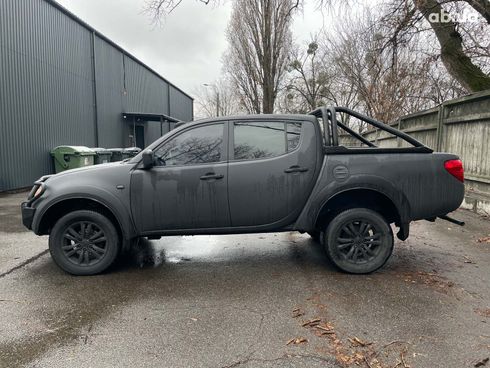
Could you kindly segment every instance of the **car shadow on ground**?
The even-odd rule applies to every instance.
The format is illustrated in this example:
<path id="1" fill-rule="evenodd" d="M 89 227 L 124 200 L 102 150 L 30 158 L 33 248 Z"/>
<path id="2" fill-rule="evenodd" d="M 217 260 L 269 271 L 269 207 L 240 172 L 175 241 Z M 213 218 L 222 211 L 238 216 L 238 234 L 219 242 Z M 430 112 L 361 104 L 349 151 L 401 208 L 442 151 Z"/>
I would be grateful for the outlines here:
<path id="1" fill-rule="evenodd" d="M 276 263 L 281 260 L 292 261 L 301 265 L 307 262 L 317 266 L 322 266 L 331 271 L 337 271 L 336 267 L 332 264 L 326 255 L 322 245 L 308 237 L 294 235 L 290 235 L 290 242 L 283 240 L 281 246 L 276 246 L 273 241 L 273 247 L 270 247 L 270 241 L 261 236 L 256 236 L 257 240 L 252 249 L 244 249 L 244 245 L 231 241 L 227 245 L 226 240 L 219 247 L 214 247 L 207 252 L 201 248 L 196 251 L 194 247 L 199 245 L 201 238 L 210 238 L 206 236 L 202 237 L 196 236 L 195 242 L 192 236 L 163 238 L 159 240 L 149 240 L 145 238 L 138 239 L 131 247 L 128 252 L 124 253 L 107 273 L 117 273 L 135 269 L 147 269 L 163 267 L 167 265 L 184 263 L 201 264 L 212 263 L 245 264 L 255 263 L 260 264 L 265 262 Z M 187 241 L 184 245 L 176 247 L 172 243 L 181 241 L 184 237 Z"/>

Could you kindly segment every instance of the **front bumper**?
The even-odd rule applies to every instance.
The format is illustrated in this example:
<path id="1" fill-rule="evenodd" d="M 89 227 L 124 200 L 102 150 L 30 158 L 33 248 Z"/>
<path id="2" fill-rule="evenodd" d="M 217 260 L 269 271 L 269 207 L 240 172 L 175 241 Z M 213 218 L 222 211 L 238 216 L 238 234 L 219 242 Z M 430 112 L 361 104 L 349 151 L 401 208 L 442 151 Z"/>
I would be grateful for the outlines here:
<path id="1" fill-rule="evenodd" d="M 32 224 L 35 212 L 36 209 L 32 207 L 29 207 L 29 202 L 23 202 L 21 205 L 22 221 L 23 225 L 30 230 L 32 230 Z"/>

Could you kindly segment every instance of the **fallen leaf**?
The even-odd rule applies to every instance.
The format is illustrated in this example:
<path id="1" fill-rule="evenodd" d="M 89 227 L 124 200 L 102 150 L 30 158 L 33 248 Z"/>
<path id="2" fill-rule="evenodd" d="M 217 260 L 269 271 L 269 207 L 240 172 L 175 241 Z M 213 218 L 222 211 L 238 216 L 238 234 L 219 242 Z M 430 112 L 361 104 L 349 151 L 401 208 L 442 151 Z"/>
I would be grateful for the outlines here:
<path id="1" fill-rule="evenodd" d="M 352 337 L 354 338 L 348 338 L 348 339 L 352 344 L 356 346 L 360 346 L 364 347 L 367 346 L 372 345 L 372 342 L 367 342 L 363 341 L 356 337 Z"/>
<path id="2" fill-rule="evenodd" d="M 317 325 L 313 327 L 315 327 L 316 328 L 326 332 L 332 332 L 333 334 L 333 330 L 331 326 L 327 325 L 328 326 Z"/>
<path id="3" fill-rule="evenodd" d="M 299 344 L 308 342 L 308 340 L 307 339 L 303 337 L 298 337 L 300 338 L 294 338 L 289 340 L 286 345 L 291 345 L 289 344 L 297 345 Z"/>
<path id="4" fill-rule="evenodd" d="M 313 327 L 317 325 L 321 322 L 321 319 L 317 318 L 318 319 L 313 319 L 305 322 L 301 325 L 304 327 Z"/>
<path id="5" fill-rule="evenodd" d="M 299 308 L 297 308 L 293 310 L 293 314 L 292 316 L 293 318 L 297 318 L 301 316 L 305 315 L 305 312 Z"/>
<path id="6" fill-rule="evenodd" d="M 486 365 L 490 359 L 490 357 L 489 359 L 488 357 L 478 362 L 473 366 L 476 367 L 476 368 L 486 366 Z"/>
<path id="7" fill-rule="evenodd" d="M 490 236 L 486 236 L 488 237 L 483 237 L 478 239 L 477 242 L 480 243 L 490 243 Z"/>
<path id="8" fill-rule="evenodd" d="M 476 313 L 483 317 L 490 317 L 490 308 L 482 309 L 483 308 L 478 308 L 474 310 L 475 312 Z"/>
<path id="9" fill-rule="evenodd" d="M 322 336 L 325 335 L 330 335 L 335 334 L 335 331 L 321 331 L 320 335 Z"/>

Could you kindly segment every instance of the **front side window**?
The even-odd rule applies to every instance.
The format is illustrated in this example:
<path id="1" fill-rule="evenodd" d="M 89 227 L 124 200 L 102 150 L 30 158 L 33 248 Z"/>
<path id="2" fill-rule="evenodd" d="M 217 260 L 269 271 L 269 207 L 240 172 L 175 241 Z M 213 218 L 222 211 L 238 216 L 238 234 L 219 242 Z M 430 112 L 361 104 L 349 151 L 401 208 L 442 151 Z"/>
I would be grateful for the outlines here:
<path id="1" fill-rule="evenodd" d="M 240 122 L 234 123 L 234 160 L 249 160 L 274 157 L 293 151 L 299 144 L 301 129 L 301 123 L 265 122 L 255 122 Z"/>
<path id="2" fill-rule="evenodd" d="M 223 133 L 224 123 L 216 124 L 199 127 L 186 131 L 172 139 L 156 150 L 155 154 L 156 160 L 158 165 L 173 166 L 189 165 L 218 162 L 222 161 L 223 137 Z"/>

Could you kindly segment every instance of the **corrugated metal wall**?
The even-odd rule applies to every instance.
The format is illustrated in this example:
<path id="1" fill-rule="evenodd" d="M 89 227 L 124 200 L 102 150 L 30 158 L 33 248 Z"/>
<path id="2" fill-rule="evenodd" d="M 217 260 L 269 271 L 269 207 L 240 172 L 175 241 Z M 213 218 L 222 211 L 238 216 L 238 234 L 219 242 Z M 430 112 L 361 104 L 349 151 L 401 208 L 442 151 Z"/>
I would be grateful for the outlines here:
<path id="1" fill-rule="evenodd" d="M 95 50 L 96 78 L 97 109 L 98 143 L 99 147 L 116 147 L 121 146 L 124 138 L 123 127 L 121 116 L 123 108 L 124 81 L 123 76 L 124 72 L 123 67 L 123 56 L 121 52 L 99 37 L 94 36 Z"/>
<path id="2" fill-rule="evenodd" d="M 160 79 L 154 77 L 154 74 L 144 68 L 131 57 L 125 56 L 124 62 L 126 73 L 126 87 L 127 93 L 125 96 L 124 107 L 126 111 L 153 113 L 162 113 L 168 115 L 168 83 Z M 178 95 L 182 95 L 185 99 L 189 99 L 179 91 Z"/>
<path id="3" fill-rule="evenodd" d="M 122 119 L 121 114 L 127 111 L 165 114 L 184 120 L 192 120 L 192 99 L 77 19 L 48 0 L 0 0 L 0 191 L 28 186 L 38 177 L 53 172 L 49 150 L 60 144 L 112 147 L 128 146 L 129 124 Z M 161 133 L 160 122 L 148 122 L 146 132 L 147 144 Z M 169 110 L 169 89 L 171 110 Z"/>
<path id="4" fill-rule="evenodd" d="M 91 46 L 91 33 L 71 19 L 41 0 L 1 0 L 0 6 L 0 123 L 2 128 L 0 142 L 0 190 L 28 186 L 34 179 L 52 171 L 51 162 L 48 154 L 51 148 L 61 144 L 95 144 Z"/>
<path id="5" fill-rule="evenodd" d="M 188 99 L 185 95 L 183 95 L 180 91 L 171 85 L 169 89 L 170 93 L 170 107 L 169 116 L 177 117 L 181 120 L 185 121 L 189 121 L 193 119 L 193 101 Z"/>

